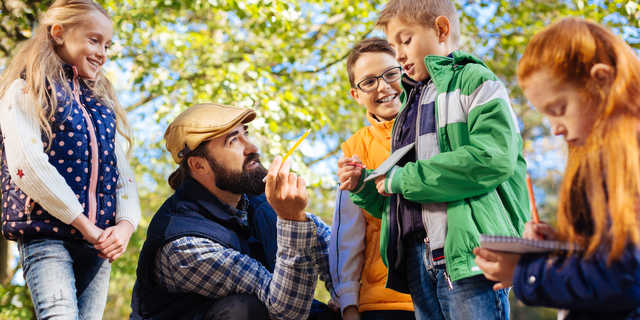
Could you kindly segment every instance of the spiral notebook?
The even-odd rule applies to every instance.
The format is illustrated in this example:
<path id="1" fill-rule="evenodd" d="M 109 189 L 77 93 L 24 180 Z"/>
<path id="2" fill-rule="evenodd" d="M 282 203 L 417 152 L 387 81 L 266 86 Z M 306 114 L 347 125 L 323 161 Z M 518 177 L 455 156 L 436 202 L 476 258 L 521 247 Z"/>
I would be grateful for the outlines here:
<path id="1" fill-rule="evenodd" d="M 572 249 L 578 251 L 583 250 L 578 246 L 568 242 L 549 240 L 535 240 L 516 237 L 506 236 L 484 235 L 480 235 L 480 243 L 482 248 L 491 249 L 491 250 L 515 253 L 537 253 L 561 250 L 567 251 Z"/>

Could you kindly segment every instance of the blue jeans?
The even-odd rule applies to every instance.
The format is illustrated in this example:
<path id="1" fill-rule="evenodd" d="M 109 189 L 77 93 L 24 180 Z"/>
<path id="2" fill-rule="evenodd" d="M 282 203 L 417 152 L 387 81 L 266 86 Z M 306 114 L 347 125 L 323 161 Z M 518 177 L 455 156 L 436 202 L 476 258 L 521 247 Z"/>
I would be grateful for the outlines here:
<path id="1" fill-rule="evenodd" d="M 409 288 L 413 301 L 417 320 L 429 320 L 453 319 L 457 320 L 478 319 L 496 319 L 505 320 L 509 319 L 509 313 L 508 290 L 493 291 L 492 287 L 494 283 L 488 280 L 481 275 L 459 280 L 452 283 L 452 289 L 449 288 L 444 269 L 436 268 L 427 268 L 426 250 L 424 242 L 418 242 L 405 248 L 406 258 L 406 269 Z"/>
<path id="2" fill-rule="evenodd" d="M 86 242 L 77 240 L 35 239 L 18 243 L 25 280 L 30 290 L 37 318 L 42 319 L 102 319 L 104 308 L 106 303 L 111 265 L 108 261 L 97 256 L 98 251 Z"/>

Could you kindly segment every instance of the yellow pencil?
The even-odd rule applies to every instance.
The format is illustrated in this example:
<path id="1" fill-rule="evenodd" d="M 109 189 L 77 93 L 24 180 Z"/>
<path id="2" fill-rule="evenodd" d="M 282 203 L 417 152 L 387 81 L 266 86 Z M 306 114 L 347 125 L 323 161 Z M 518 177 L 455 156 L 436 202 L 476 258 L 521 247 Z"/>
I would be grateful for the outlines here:
<path id="1" fill-rule="evenodd" d="M 308 135 L 310 133 L 311 129 L 308 129 L 296 142 L 285 155 L 282 159 L 282 164 L 288 158 Z M 262 181 L 264 182 L 266 181 L 266 177 L 264 177 Z"/>
<path id="2" fill-rule="evenodd" d="M 310 133 L 311 129 L 308 129 L 297 141 L 285 155 L 282 159 L 282 163 L 284 163 L 284 162 L 293 152 L 301 143 L 308 135 Z"/>

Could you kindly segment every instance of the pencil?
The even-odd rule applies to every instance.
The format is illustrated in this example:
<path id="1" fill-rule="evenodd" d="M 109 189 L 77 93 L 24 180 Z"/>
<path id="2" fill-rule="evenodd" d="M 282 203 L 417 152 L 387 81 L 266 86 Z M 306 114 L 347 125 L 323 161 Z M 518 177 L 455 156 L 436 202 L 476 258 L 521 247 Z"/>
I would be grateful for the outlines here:
<path id="1" fill-rule="evenodd" d="M 527 184 L 530 203 L 531 203 L 532 211 L 532 218 L 535 223 L 539 223 L 539 217 L 535 203 L 535 200 L 533 191 L 532 182 L 531 178 L 529 174 L 527 174 L 526 177 Z"/>
<path id="2" fill-rule="evenodd" d="M 284 162 L 293 152 L 301 143 L 308 135 L 310 133 L 311 129 L 308 129 L 297 141 L 285 155 L 282 160 L 282 163 L 285 163 Z"/>
<path id="3" fill-rule="evenodd" d="M 354 162 L 350 162 L 349 165 L 354 166 L 360 168 L 366 168 L 366 166 L 360 163 Z"/>
<path id="4" fill-rule="evenodd" d="M 281 163 L 285 163 L 284 162 L 295 150 L 308 135 L 310 133 L 311 129 L 308 129 L 296 142 L 283 157 Z M 265 176 L 262 181 L 265 182 L 266 182 L 266 176 Z"/>

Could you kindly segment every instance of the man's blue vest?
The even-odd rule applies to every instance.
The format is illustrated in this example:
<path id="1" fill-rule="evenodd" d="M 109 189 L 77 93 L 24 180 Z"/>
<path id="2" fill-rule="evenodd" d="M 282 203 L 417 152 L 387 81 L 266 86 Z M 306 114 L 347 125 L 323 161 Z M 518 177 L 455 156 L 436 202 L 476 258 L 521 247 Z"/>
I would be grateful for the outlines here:
<path id="1" fill-rule="evenodd" d="M 206 238 L 250 256 L 263 264 L 269 271 L 273 272 L 277 248 L 276 235 L 277 216 L 265 199 L 264 195 L 249 198 L 248 215 L 248 226 L 244 225 L 237 213 L 238 209 L 230 207 L 219 200 L 195 180 L 187 178 L 171 197 L 165 202 L 152 219 L 147 232 L 147 237 L 140 255 L 137 271 L 137 279 L 133 291 L 131 319 L 178 319 L 187 312 L 199 309 L 206 305 L 211 305 L 212 299 L 193 293 L 180 293 L 170 292 L 155 280 L 155 254 L 167 243 L 184 236 L 193 236 Z"/>

